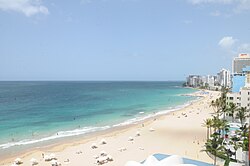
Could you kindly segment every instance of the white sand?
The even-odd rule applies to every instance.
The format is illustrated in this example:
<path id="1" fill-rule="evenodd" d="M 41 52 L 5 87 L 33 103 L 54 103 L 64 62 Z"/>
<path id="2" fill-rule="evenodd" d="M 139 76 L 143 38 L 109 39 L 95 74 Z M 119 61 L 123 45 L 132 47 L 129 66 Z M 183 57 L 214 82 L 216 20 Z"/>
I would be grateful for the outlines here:
<path id="1" fill-rule="evenodd" d="M 214 161 L 204 152 L 200 152 L 202 151 L 206 138 L 206 128 L 202 126 L 203 120 L 210 117 L 213 109 L 209 107 L 211 100 L 216 98 L 219 96 L 219 92 L 210 92 L 210 94 L 205 96 L 202 100 L 195 102 L 189 106 L 175 112 L 152 119 L 143 122 L 144 127 L 140 124 L 127 127 L 118 131 L 117 130 L 103 134 L 94 136 L 90 138 L 68 144 L 63 144 L 43 151 L 39 150 L 32 151 L 27 154 L 20 154 L 19 156 L 25 163 L 21 165 L 30 165 L 30 158 L 36 158 L 41 166 L 46 166 L 51 164 L 49 162 L 45 162 L 42 158 L 42 153 L 47 154 L 54 153 L 62 165 L 74 166 L 78 166 L 82 165 L 87 166 L 96 166 L 95 162 L 94 155 L 99 155 L 103 150 L 112 156 L 114 160 L 103 165 L 107 166 L 124 166 L 128 160 L 142 161 L 152 154 L 160 153 L 165 154 L 174 154 L 189 158 L 206 162 L 211 163 Z M 0 165 L 11 165 L 10 162 L 16 158 L 8 158 L 0 162 Z M 107 144 L 101 145 L 98 143 L 104 138 L 107 142 Z M 97 143 L 98 148 L 92 150 L 91 146 L 93 143 Z M 140 131 L 140 136 L 136 136 L 137 131 Z M 150 127 L 156 130 L 154 131 L 149 131 Z M 134 141 L 128 141 L 131 136 Z M 65 162 L 68 158 L 70 162 Z M 187 117 L 185 117 L 184 113 L 186 113 Z M 122 147 L 123 151 L 119 151 Z M 78 154 L 77 152 L 83 152 Z"/>

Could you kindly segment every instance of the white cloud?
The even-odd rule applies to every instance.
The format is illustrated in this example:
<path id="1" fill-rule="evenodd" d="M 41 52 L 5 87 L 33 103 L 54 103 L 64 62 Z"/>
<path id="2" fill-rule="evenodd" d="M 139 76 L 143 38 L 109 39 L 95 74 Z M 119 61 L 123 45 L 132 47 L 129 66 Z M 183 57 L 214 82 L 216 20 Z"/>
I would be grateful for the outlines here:
<path id="1" fill-rule="evenodd" d="M 230 36 L 225 36 L 227 37 L 223 37 L 219 42 L 218 45 L 222 48 L 224 48 L 222 49 L 228 53 L 226 54 L 235 55 L 241 53 L 250 53 L 250 43 L 245 43 L 241 42 L 237 39 L 234 39 L 234 38 Z"/>
<path id="2" fill-rule="evenodd" d="M 233 37 L 229 36 L 225 36 L 227 37 L 223 37 L 219 42 L 218 45 L 223 48 L 225 49 L 229 49 L 234 45 L 237 40 L 238 39 L 233 39 Z"/>
<path id="3" fill-rule="evenodd" d="M 190 3 L 194 5 L 211 4 L 217 4 L 226 5 L 230 5 L 230 6 L 235 13 L 239 13 L 245 11 L 250 10 L 250 0 L 186 0 Z"/>
<path id="4" fill-rule="evenodd" d="M 250 10 L 250 0 L 241 0 L 240 2 L 234 10 L 234 12 L 240 13 L 241 12 L 246 10 Z"/>
<path id="5" fill-rule="evenodd" d="M 250 43 L 245 43 L 241 44 L 238 48 L 238 52 L 241 53 L 250 53 Z"/>
<path id="6" fill-rule="evenodd" d="M 0 0 L 0 10 L 7 11 L 13 11 L 17 12 L 22 13 L 29 17 L 30 16 L 41 13 L 41 14 L 45 14 L 45 15 L 49 14 L 48 8 L 45 6 L 41 5 L 41 0 Z"/>

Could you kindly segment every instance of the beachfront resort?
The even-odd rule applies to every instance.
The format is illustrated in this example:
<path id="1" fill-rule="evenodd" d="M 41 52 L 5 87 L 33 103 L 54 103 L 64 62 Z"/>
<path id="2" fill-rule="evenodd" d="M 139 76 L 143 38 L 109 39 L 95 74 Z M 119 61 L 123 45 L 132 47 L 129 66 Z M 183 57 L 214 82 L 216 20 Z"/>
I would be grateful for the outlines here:
<path id="1" fill-rule="evenodd" d="M 73 0 L 0 0 L 0 166 L 249 166 L 250 72 L 250 20 L 250 0 Z"/>

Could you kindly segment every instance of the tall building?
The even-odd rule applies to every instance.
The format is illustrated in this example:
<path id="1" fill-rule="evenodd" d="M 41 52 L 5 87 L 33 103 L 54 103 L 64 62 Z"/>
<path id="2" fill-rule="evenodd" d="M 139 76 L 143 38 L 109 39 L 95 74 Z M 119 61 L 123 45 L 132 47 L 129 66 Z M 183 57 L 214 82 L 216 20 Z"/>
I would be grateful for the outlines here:
<path id="1" fill-rule="evenodd" d="M 240 73 L 241 73 L 243 68 L 247 66 L 250 66 L 250 55 L 248 54 L 239 54 L 239 56 L 234 58 L 233 61 L 233 67 L 232 65 L 233 69 L 233 74 Z"/>
<path id="2" fill-rule="evenodd" d="M 225 69 L 223 69 L 217 74 L 218 78 L 217 81 L 220 86 L 226 87 L 230 88 L 231 86 L 231 78 L 230 71 Z"/>
<path id="3" fill-rule="evenodd" d="M 213 87 L 215 84 L 216 77 L 211 75 L 207 75 L 206 78 L 206 83 L 207 83 L 209 87 Z"/>
<path id="4" fill-rule="evenodd" d="M 240 92 L 240 88 L 245 86 L 245 71 L 244 73 L 243 69 L 248 67 L 249 65 L 250 67 L 250 55 L 248 54 L 239 54 L 239 56 L 234 58 L 233 61 L 233 66 L 232 83 L 232 92 Z"/>
<path id="5" fill-rule="evenodd" d="M 202 85 L 202 81 L 201 76 L 197 75 L 189 75 L 187 78 L 187 85 L 191 87 L 197 87 L 201 85 Z"/>
<path id="6" fill-rule="evenodd" d="M 248 110 L 250 107 L 250 66 L 245 66 L 247 67 L 242 68 L 241 73 L 235 74 L 233 77 L 233 84 L 234 84 L 232 92 L 227 94 L 227 105 L 229 105 L 229 103 L 234 103 L 239 107 L 247 107 Z M 237 88 L 237 90 L 234 90 L 234 88 Z"/>

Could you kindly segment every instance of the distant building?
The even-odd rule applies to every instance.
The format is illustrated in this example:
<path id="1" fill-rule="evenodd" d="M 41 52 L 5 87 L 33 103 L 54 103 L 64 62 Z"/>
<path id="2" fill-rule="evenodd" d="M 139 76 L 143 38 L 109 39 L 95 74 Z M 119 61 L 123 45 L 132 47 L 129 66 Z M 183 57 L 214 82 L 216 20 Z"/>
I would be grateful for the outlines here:
<path id="1" fill-rule="evenodd" d="M 187 78 L 187 86 L 194 87 L 198 87 L 202 85 L 203 84 L 202 81 L 201 76 L 197 75 L 189 75 Z"/>
<path id="2" fill-rule="evenodd" d="M 222 69 L 217 75 L 217 83 L 221 86 L 230 88 L 231 86 L 231 78 L 230 71 L 225 69 Z"/>
<path id="3" fill-rule="evenodd" d="M 201 76 L 202 87 L 203 85 L 205 88 L 206 84 L 206 76 Z"/>
<path id="4" fill-rule="evenodd" d="M 232 65 L 233 69 L 233 74 L 240 73 L 243 71 L 241 70 L 247 66 L 250 66 L 250 55 L 248 54 L 239 54 L 239 56 L 234 58 L 233 61 L 233 67 Z"/>
<path id="5" fill-rule="evenodd" d="M 207 83 L 209 87 L 213 87 L 215 85 L 215 81 L 216 77 L 211 75 L 207 75 L 206 79 L 206 83 Z"/>
<path id="6" fill-rule="evenodd" d="M 210 89 L 211 88 L 218 88 L 214 86 L 216 85 L 215 84 L 217 81 L 217 76 L 207 75 L 208 76 L 193 75 L 189 75 L 187 78 L 187 80 L 186 85 L 190 87 L 205 87 Z"/>

